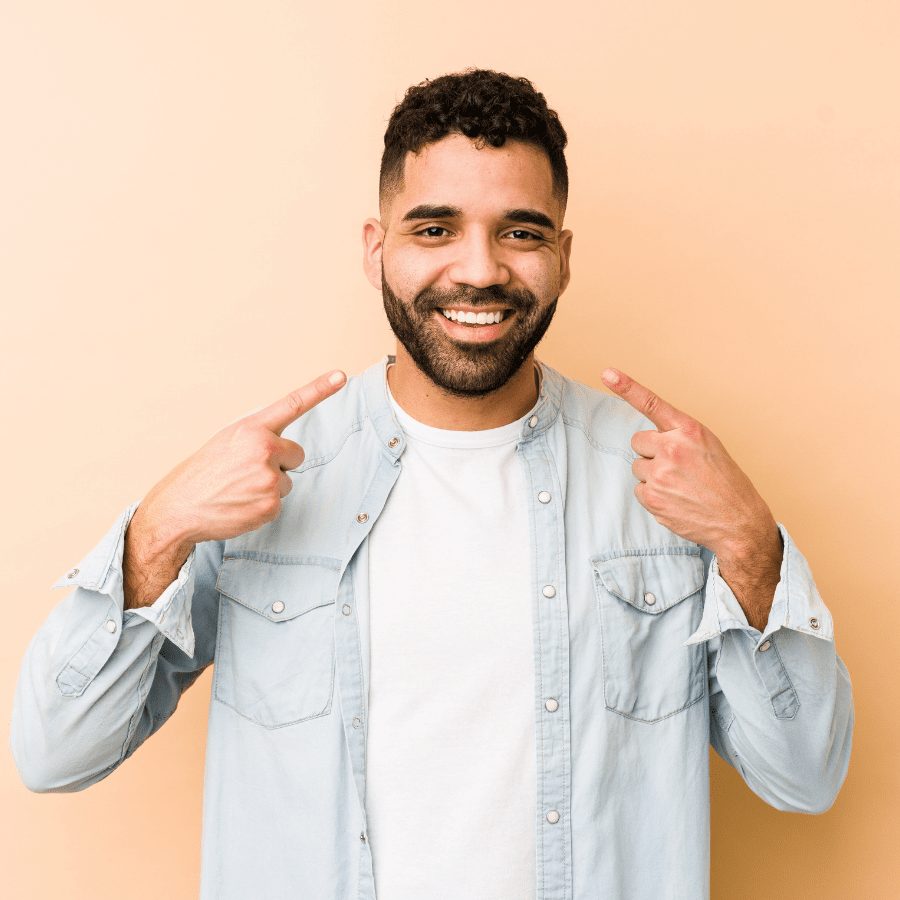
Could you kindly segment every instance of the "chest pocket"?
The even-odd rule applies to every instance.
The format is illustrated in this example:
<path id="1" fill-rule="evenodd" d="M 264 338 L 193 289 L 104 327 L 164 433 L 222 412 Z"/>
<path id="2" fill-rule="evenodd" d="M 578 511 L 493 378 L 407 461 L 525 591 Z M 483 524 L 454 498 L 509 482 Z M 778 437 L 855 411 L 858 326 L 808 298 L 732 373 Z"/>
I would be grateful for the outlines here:
<path id="1" fill-rule="evenodd" d="M 242 716 L 266 728 L 282 728 L 331 713 L 334 680 L 334 605 L 340 572 L 322 565 L 270 563 L 251 559 L 226 557 L 216 584 L 221 597 L 215 664 L 214 699 L 231 707 Z"/>
<path id="2" fill-rule="evenodd" d="M 704 581 L 704 569 L 699 553 L 690 548 L 665 548 L 628 553 L 609 559 L 594 559 L 595 581 L 601 621 L 604 695 L 607 708 L 629 718 L 644 722 L 655 722 L 680 712 L 705 696 L 706 673 L 705 645 L 682 646 L 683 642 L 697 629 L 702 614 L 701 591 Z"/>

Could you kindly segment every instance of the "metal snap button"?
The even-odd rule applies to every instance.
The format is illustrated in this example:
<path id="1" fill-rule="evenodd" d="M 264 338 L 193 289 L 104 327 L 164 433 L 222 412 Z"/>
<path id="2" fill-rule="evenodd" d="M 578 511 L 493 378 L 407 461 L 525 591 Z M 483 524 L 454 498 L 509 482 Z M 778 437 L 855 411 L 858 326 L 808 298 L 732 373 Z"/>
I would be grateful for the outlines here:
<path id="1" fill-rule="evenodd" d="M 351 609 L 350 605 L 346 604 L 345 603 L 342 607 L 342 613 L 346 616 L 350 615 L 351 611 Z"/>
<path id="2" fill-rule="evenodd" d="M 352 721 L 352 726 L 357 729 L 361 727 L 361 719 L 358 717 L 354 717 Z"/>
<path id="3" fill-rule="evenodd" d="M 534 428 L 538 421 L 537 415 L 532 415 L 529 419 L 527 423 L 529 427 Z"/>
<path id="4" fill-rule="evenodd" d="M 558 708 L 558 703 L 556 699 L 550 697 L 545 704 L 545 708 L 550 712 L 555 712 Z"/>
<path id="5" fill-rule="evenodd" d="M 393 437 L 388 441 L 388 445 L 391 449 L 392 448 L 396 447 L 399 443 L 399 438 L 395 437 Z"/>
<path id="6" fill-rule="evenodd" d="M 771 646 L 771 642 L 767 640 L 762 644 L 761 644 L 759 648 L 760 652 L 764 652 L 768 650 Z"/>
<path id="7" fill-rule="evenodd" d="M 809 621 L 810 627 L 814 629 L 818 629 L 820 625 L 819 620 L 813 616 Z"/>
<path id="8" fill-rule="evenodd" d="M 279 614 L 284 611 L 285 605 L 282 601 L 278 600 L 273 603 L 271 608 L 274 613 Z"/>
<path id="9" fill-rule="evenodd" d="M 70 579 L 74 578 L 79 572 L 79 568 L 74 568 L 68 572 L 66 577 Z"/>
<path id="10" fill-rule="evenodd" d="M 106 624 L 106 629 L 107 627 L 108 632 L 112 634 L 116 632 L 117 628 L 117 623 L 113 620 L 108 620 Z"/>
<path id="11" fill-rule="evenodd" d="M 550 502 L 551 496 L 549 492 L 545 491 L 542 491 L 538 494 L 538 498 L 541 503 L 546 504 Z"/>
<path id="12" fill-rule="evenodd" d="M 365 513 L 360 513 L 357 517 L 357 522 L 361 524 L 365 523 L 368 519 L 368 515 Z"/>
<path id="13" fill-rule="evenodd" d="M 559 820 L 559 816 L 558 811 L 552 810 L 548 812 L 546 817 L 548 822 L 551 824 L 556 824 Z"/>
<path id="14" fill-rule="evenodd" d="M 647 592 L 644 596 L 645 603 L 651 606 L 655 604 L 656 600 L 655 595 L 651 592 Z"/>
<path id="15" fill-rule="evenodd" d="M 555 596 L 556 592 L 555 588 L 551 585 L 545 585 L 542 590 L 543 595 L 548 598 L 551 598 Z"/>

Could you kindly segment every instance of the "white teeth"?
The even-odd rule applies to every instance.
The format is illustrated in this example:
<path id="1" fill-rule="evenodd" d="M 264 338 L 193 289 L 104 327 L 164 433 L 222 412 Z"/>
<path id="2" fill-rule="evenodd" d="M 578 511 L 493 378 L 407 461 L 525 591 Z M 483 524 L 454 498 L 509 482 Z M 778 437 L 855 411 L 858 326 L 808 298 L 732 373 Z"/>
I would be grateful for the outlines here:
<path id="1" fill-rule="evenodd" d="M 440 311 L 449 320 L 467 324 L 477 324 L 479 325 L 499 323 L 504 319 L 505 311 L 498 311 L 490 313 L 479 312 L 479 313 L 458 311 L 450 309 L 444 309 Z"/>

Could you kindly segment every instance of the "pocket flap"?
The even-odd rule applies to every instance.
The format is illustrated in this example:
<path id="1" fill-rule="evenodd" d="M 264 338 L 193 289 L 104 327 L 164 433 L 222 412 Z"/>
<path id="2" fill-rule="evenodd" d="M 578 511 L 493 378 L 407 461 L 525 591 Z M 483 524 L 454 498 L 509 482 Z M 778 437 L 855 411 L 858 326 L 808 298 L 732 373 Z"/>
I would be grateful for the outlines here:
<path id="1" fill-rule="evenodd" d="M 679 553 L 670 549 L 629 554 L 603 560 L 592 560 L 595 569 L 607 591 L 625 601 L 637 609 L 650 614 L 658 614 L 699 591 L 704 584 L 704 568 L 699 552 Z"/>
<path id="2" fill-rule="evenodd" d="M 275 563 L 246 558 L 226 557 L 217 579 L 217 591 L 274 622 L 290 620 L 313 609 L 335 602 L 340 573 L 338 569 L 319 564 L 303 563 Z"/>

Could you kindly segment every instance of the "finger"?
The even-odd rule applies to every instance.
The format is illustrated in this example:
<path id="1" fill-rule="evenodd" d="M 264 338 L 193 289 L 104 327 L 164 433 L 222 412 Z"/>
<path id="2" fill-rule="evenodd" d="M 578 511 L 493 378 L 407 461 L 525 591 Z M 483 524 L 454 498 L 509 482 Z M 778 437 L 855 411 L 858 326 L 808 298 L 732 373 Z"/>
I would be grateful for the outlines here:
<path id="1" fill-rule="evenodd" d="M 641 456 L 650 459 L 654 458 L 658 455 L 661 441 L 660 431 L 641 431 L 636 433 L 632 436 L 631 443 L 632 449 Z"/>
<path id="2" fill-rule="evenodd" d="M 278 485 L 280 498 L 283 500 L 291 491 L 293 484 L 292 479 L 284 472 L 282 472 L 279 477 Z"/>
<path id="3" fill-rule="evenodd" d="M 296 469 L 301 466 L 305 458 L 305 453 L 302 447 L 295 442 L 284 438 L 280 438 L 277 445 L 278 449 L 274 455 L 273 460 L 283 471 Z"/>
<path id="4" fill-rule="evenodd" d="M 685 414 L 624 373 L 608 367 L 602 372 L 601 377 L 606 385 L 634 408 L 645 416 L 662 432 L 676 429 L 693 420 Z"/>
<path id="5" fill-rule="evenodd" d="M 650 475 L 651 475 L 653 463 L 648 459 L 641 458 L 632 463 L 632 471 L 635 478 L 640 482 L 647 482 Z"/>
<path id="6" fill-rule="evenodd" d="M 337 370 L 320 376 L 308 385 L 294 391 L 255 414 L 255 418 L 276 434 L 280 435 L 285 428 L 320 402 L 333 394 L 342 387 L 346 380 L 344 372 Z"/>

